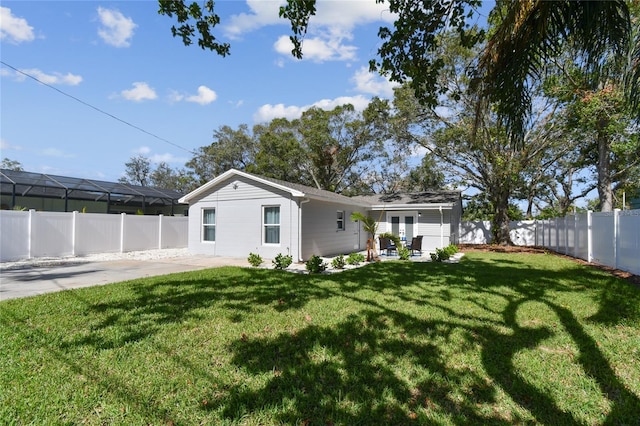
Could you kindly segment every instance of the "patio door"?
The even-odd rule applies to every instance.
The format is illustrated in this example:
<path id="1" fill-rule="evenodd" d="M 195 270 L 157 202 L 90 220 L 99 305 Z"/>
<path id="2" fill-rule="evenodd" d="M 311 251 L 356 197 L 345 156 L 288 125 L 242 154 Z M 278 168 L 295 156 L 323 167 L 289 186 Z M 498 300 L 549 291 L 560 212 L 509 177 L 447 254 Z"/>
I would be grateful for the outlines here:
<path id="1" fill-rule="evenodd" d="M 392 212 L 388 214 L 387 221 L 390 226 L 391 233 L 400 237 L 401 239 L 410 241 L 415 235 L 415 226 L 417 222 L 416 218 L 417 214 L 414 212 Z"/>

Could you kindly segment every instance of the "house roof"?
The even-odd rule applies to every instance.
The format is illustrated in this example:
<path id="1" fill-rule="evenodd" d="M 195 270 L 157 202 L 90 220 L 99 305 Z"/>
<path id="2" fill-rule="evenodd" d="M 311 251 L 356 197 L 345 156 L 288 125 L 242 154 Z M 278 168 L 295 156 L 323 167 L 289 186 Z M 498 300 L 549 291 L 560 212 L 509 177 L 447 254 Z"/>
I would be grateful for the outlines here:
<path id="1" fill-rule="evenodd" d="M 450 208 L 457 203 L 461 203 L 461 193 L 457 191 L 429 191 L 410 193 L 378 194 L 377 195 L 349 197 L 329 191 L 267 177 L 252 174 L 234 169 L 231 169 L 179 199 L 179 203 L 189 203 L 198 199 L 218 184 L 236 176 L 240 176 L 289 193 L 294 197 L 301 198 L 307 198 L 345 204 L 357 205 L 375 210 L 383 210 L 391 208 L 399 210 L 438 208 Z"/>
<path id="2" fill-rule="evenodd" d="M 235 169 L 231 169 L 222 174 L 181 198 L 179 202 L 184 203 L 188 203 L 207 193 L 210 189 L 223 182 L 235 176 L 241 176 L 246 178 L 289 193 L 294 197 L 299 198 L 309 198 L 345 204 L 353 204 L 365 206 L 370 206 L 366 201 L 359 200 L 329 191 L 315 188 L 304 185 L 287 182 L 280 180 L 261 176 L 241 171 Z"/>
<path id="3" fill-rule="evenodd" d="M 423 192 L 403 193 L 379 194 L 367 196 L 363 196 L 353 197 L 360 199 L 369 203 L 374 210 L 379 210 L 392 208 L 397 209 L 405 208 L 405 209 L 429 206 L 426 208 L 452 207 L 455 203 L 461 203 L 461 192 L 457 191 L 421 191 Z"/>

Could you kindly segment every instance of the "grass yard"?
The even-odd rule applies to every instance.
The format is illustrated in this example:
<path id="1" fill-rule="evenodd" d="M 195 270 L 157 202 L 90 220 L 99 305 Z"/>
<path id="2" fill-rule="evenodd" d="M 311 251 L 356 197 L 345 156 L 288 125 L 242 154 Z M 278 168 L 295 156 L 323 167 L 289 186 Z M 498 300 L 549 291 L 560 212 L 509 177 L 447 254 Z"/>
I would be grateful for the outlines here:
<path id="1" fill-rule="evenodd" d="M 97 424 L 158 425 L 235 424 L 250 425 L 297 424 L 303 425 L 518 424 L 640 425 L 640 289 L 604 272 L 551 255 L 488 253 L 468 253 L 459 264 L 383 262 L 338 274 L 314 276 L 262 269 L 218 268 L 0 302 L 0 424 Z"/>

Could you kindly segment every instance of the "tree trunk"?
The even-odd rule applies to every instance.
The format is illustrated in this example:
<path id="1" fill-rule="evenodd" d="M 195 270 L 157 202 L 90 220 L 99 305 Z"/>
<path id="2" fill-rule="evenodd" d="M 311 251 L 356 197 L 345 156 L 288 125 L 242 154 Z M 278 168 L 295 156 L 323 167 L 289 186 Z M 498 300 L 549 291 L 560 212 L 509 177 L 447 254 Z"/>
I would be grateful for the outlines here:
<path id="1" fill-rule="evenodd" d="M 502 190 L 494 197 L 495 213 L 492 224 L 493 242 L 494 244 L 506 246 L 507 245 L 514 245 L 510 238 L 510 222 L 508 214 L 509 202 L 509 190 Z"/>

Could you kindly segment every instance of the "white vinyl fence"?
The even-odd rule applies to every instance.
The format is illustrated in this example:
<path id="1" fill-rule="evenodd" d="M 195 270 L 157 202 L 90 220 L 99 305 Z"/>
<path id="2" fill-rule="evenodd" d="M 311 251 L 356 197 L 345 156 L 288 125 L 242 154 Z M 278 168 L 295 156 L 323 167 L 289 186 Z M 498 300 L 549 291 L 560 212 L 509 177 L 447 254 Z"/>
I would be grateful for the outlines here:
<path id="1" fill-rule="evenodd" d="M 547 220 L 510 222 L 511 239 L 516 245 L 544 247 L 554 251 L 591 262 L 624 270 L 640 276 L 640 210 L 615 211 L 611 212 L 590 212 Z M 489 222 L 463 222 L 461 225 L 460 244 L 486 244 L 491 242 L 492 237 Z"/>
<path id="2" fill-rule="evenodd" d="M 152 216 L 99 214 L 93 213 L 64 212 L 17 211 L 3 210 L 0 213 L 0 258 L 1 262 L 42 257 L 79 256 L 95 253 L 124 252 L 143 250 L 187 247 L 188 217 Z"/>

